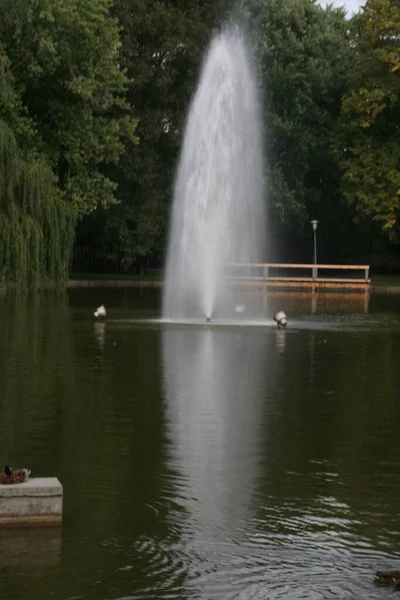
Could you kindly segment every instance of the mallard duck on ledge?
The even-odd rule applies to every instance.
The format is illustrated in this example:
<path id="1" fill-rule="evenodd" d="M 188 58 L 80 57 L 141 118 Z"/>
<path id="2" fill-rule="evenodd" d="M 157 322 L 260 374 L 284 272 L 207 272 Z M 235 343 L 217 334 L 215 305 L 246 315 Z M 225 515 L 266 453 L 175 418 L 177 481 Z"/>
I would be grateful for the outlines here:
<path id="1" fill-rule="evenodd" d="M 388 586 L 391 585 L 396 587 L 400 589 L 400 571 L 377 571 L 375 575 L 374 581 L 379 584 Z"/>
<path id="2" fill-rule="evenodd" d="M 31 470 L 25 468 L 13 467 L 6 465 L 3 472 L 0 473 L 0 484 L 13 484 L 22 483 L 26 481 L 29 477 Z"/>

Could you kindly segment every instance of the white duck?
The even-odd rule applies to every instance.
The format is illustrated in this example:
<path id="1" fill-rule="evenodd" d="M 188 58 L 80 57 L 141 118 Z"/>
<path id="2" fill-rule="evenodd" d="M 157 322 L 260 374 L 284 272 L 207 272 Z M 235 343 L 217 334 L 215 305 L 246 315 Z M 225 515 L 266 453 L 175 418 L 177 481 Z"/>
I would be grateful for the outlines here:
<path id="1" fill-rule="evenodd" d="M 284 311 L 280 310 L 274 315 L 273 319 L 277 322 L 278 328 L 281 327 L 286 327 L 287 323 L 287 317 Z"/>
<path id="2" fill-rule="evenodd" d="M 105 308 L 104 305 L 99 306 L 94 313 L 95 318 L 99 320 L 105 320 L 107 313 Z"/>

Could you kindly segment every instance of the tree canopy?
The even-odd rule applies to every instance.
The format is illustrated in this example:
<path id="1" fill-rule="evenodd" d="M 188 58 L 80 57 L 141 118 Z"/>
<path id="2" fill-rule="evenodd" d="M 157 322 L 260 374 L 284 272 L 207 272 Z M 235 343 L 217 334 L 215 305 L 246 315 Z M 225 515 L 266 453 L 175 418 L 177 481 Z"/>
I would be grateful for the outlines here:
<path id="1" fill-rule="evenodd" d="M 201 61 L 214 27 L 218 24 L 229 2 L 222 1 L 206 2 L 199 0 L 174 1 L 166 0 L 115 0 L 113 13 L 122 25 L 120 60 L 130 80 L 126 98 L 129 105 L 134 105 L 139 121 L 137 129 L 138 147 L 128 143 L 125 153 L 112 173 L 118 184 L 117 196 L 121 202 L 105 215 L 101 209 L 78 227 L 78 238 L 82 243 L 77 249 L 80 258 L 88 245 L 98 247 L 97 258 L 118 268 L 142 268 L 150 256 L 162 260 L 165 249 L 173 183 L 188 106 L 196 85 Z"/>
<path id="2" fill-rule="evenodd" d="M 240 19 L 248 32 L 263 98 L 264 134 L 267 153 L 266 175 L 271 228 L 283 242 L 278 258 L 284 245 L 293 253 L 310 235 L 309 221 L 315 218 L 328 225 L 320 242 L 325 244 L 324 260 L 354 257 L 357 235 L 375 235 L 379 225 L 389 235 L 399 230 L 400 168 L 399 162 L 400 28 L 399 3 L 392 0 L 368 0 L 363 11 L 348 22 L 342 9 L 321 6 L 314 0 L 248 0 L 237 3 L 226 0 L 4 0 L 0 4 L 0 178 L 0 270 L 2 278 L 11 280 L 21 287 L 66 281 L 75 236 L 75 265 L 79 268 L 126 269 L 143 268 L 151 258 L 162 264 L 165 252 L 173 185 L 188 107 L 197 85 L 203 55 L 215 31 L 230 19 Z"/>
<path id="3" fill-rule="evenodd" d="M 78 215 L 87 214 L 99 205 L 108 206 L 115 203 L 116 183 L 106 176 L 105 166 L 118 161 L 126 140 L 135 141 L 134 133 L 137 122 L 125 98 L 128 81 L 125 71 L 120 68 L 120 26 L 110 12 L 112 0 L 3 0 L 0 6 L 0 35 L 23 105 L 35 124 L 38 134 L 38 145 L 57 177 L 59 187 Z"/>
<path id="4" fill-rule="evenodd" d="M 127 102 L 126 95 L 129 80 L 120 63 L 120 27 L 116 18 L 111 15 L 112 0 L 3 0 L 0 4 L 0 207 L 2 218 L 0 240 L 0 268 L 2 277 L 15 282 L 18 287 L 42 286 L 51 282 L 65 284 L 71 259 L 73 235 L 76 220 L 99 206 L 106 207 L 116 203 L 117 182 L 110 177 L 107 170 L 111 164 L 117 163 L 127 143 L 136 143 L 135 131 L 137 123 L 133 106 Z"/>
<path id="5" fill-rule="evenodd" d="M 339 127 L 339 134 L 336 140 L 336 148 L 343 174 L 342 184 L 345 196 L 350 204 L 354 205 L 360 220 L 371 219 L 380 223 L 383 229 L 391 234 L 399 229 L 400 209 L 400 4 L 391 0 L 368 0 L 361 14 L 354 18 L 353 31 L 354 48 L 357 55 L 357 61 L 350 77 L 350 89 L 342 100 L 342 111 Z"/>
<path id="6" fill-rule="evenodd" d="M 256 26 L 256 48 L 264 94 L 266 134 L 271 172 L 271 192 L 276 218 L 285 221 L 295 217 L 301 220 L 308 219 L 310 208 L 331 193 L 334 182 L 332 171 L 336 174 L 335 162 L 330 150 L 329 141 L 332 128 L 340 110 L 341 94 L 346 90 L 347 74 L 351 64 L 350 38 L 343 10 L 330 8 L 323 9 L 312 0 L 268 0 L 254 0 L 250 4 Z"/>

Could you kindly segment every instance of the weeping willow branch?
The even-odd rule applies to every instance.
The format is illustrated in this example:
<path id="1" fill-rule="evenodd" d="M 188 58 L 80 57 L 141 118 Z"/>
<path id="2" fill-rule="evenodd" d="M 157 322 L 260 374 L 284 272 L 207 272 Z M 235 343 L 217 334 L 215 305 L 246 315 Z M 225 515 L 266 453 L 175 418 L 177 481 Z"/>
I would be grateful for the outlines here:
<path id="1" fill-rule="evenodd" d="M 0 118 L 0 278 L 7 283 L 14 283 L 19 290 L 26 290 L 32 288 L 62 288 L 66 287 L 73 241 L 75 222 L 74 214 L 68 203 L 63 200 L 50 167 L 42 162 L 27 162 L 22 159 L 14 136 L 9 127 Z"/>

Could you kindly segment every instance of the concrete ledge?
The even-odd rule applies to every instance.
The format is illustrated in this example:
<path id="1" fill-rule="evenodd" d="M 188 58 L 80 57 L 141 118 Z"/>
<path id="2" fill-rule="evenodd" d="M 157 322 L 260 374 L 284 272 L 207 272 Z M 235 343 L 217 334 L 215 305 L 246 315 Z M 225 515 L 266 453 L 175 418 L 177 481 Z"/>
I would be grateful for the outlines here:
<path id="1" fill-rule="evenodd" d="M 21 484 L 4 485 L 0 485 L 0 525 L 56 524 L 61 524 L 62 520 L 62 512 L 63 490 L 62 486 L 57 478 L 33 478 Z"/>

